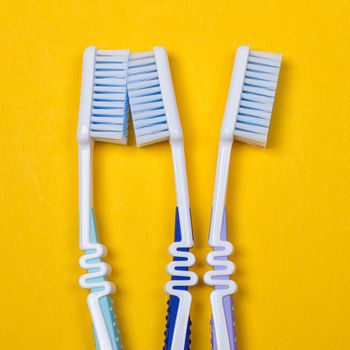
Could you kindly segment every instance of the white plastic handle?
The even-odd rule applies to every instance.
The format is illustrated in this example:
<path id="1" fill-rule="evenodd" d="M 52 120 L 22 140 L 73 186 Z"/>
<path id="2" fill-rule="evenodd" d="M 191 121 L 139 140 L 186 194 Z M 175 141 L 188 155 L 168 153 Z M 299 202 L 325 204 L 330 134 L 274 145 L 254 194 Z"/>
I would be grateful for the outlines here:
<path id="1" fill-rule="evenodd" d="M 172 243 L 169 249 L 169 253 L 174 257 L 181 257 L 186 260 L 180 261 L 173 261 L 168 264 L 167 270 L 170 275 L 180 275 L 188 277 L 188 280 L 172 280 L 167 283 L 165 289 L 168 294 L 179 298 L 179 302 L 176 321 L 172 339 L 171 350 L 182 350 L 184 349 L 189 319 L 192 297 L 189 291 L 175 289 L 174 287 L 181 285 L 192 286 L 196 284 L 198 280 L 197 275 L 193 272 L 176 270 L 175 268 L 180 266 L 187 267 L 193 266 L 195 262 L 195 258 L 193 254 L 189 252 L 184 252 L 179 249 L 184 248 L 191 248 L 193 245 L 193 238 L 188 189 L 185 158 L 183 142 L 183 136 L 170 69 L 167 53 L 165 49 L 161 47 L 154 47 L 154 52 L 162 94 L 169 130 L 173 162 L 176 193 L 177 206 L 179 213 L 179 217 L 181 233 L 181 241 Z"/>
<path id="2" fill-rule="evenodd" d="M 228 97 L 225 109 L 224 117 L 221 130 L 220 141 L 217 164 L 214 191 L 212 217 L 209 236 L 209 246 L 214 247 L 221 244 L 220 235 L 226 198 L 228 177 L 229 170 L 231 149 L 234 139 L 234 131 L 243 87 L 243 83 L 250 49 L 249 46 L 241 46 L 237 50 L 233 69 L 231 79 Z"/>
<path id="3" fill-rule="evenodd" d="M 94 72 L 96 49 L 95 47 L 89 47 L 84 52 L 79 116 L 77 137 L 78 141 L 79 165 L 79 226 L 80 248 L 85 251 L 91 251 L 80 258 L 80 266 L 85 269 L 90 269 L 94 264 L 99 267 L 99 271 L 95 273 L 98 276 L 108 274 L 108 265 L 102 262 L 92 263 L 90 259 L 103 257 L 106 253 L 105 247 L 98 243 L 92 243 L 90 238 L 91 226 L 92 190 L 92 152 L 94 143 L 90 136 L 90 125 L 94 77 Z M 114 350 L 103 315 L 99 301 L 103 297 L 115 291 L 112 283 L 106 281 L 101 284 L 103 284 L 103 290 L 96 292 L 91 292 L 88 297 L 87 301 L 93 322 L 97 340 L 101 350 Z M 92 272 L 80 277 L 80 283 L 81 287 L 91 289 L 91 284 L 90 277 L 95 274 Z"/>
<path id="4" fill-rule="evenodd" d="M 77 137 L 79 146 L 79 217 L 80 243 L 80 247 L 82 250 L 86 250 L 90 248 L 90 217 L 92 205 L 92 178 L 91 174 L 93 142 L 90 137 L 90 121 L 91 117 L 94 75 L 94 71 L 96 48 L 94 47 L 89 47 L 84 51 L 81 90 L 79 115 Z"/>
<path id="5" fill-rule="evenodd" d="M 234 267 L 233 263 L 227 260 L 223 262 L 218 259 L 221 257 L 226 257 L 230 255 L 232 251 L 232 244 L 226 240 L 221 239 L 221 233 L 224 215 L 232 145 L 234 141 L 234 133 L 241 97 L 248 58 L 250 50 L 248 46 L 242 46 L 237 50 L 233 69 L 228 96 L 221 130 L 214 189 L 212 216 L 210 226 L 209 241 L 209 245 L 214 248 L 219 248 L 219 250 L 211 252 L 207 255 L 207 260 L 208 264 L 215 267 L 221 265 L 226 268 L 220 270 L 208 271 L 204 277 L 205 283 L 214 286 L 220 282 L 214 278 L 221 275 L 229 276 L 234 271 Z M 216 342 L 218 350 L 230 350 L 230 344 L 227 327 L 225 313 L 223 306 L 223 297 L 235 293 L 237 286 L 232 280 L 226 280 L 227 289 L 216 289 L 212 291 L 210 296 L 213 321 L 215 329 Z"/>
<path id="6" fill-rule="evenodd" d="M 176 100 L 167 53 L 165 49 L 161 47 L 154 47 L 154 53 L 157 67 L 164 105 L 168 122 L 174 169 L 176 191 L 177 205 L 179 211 L 180 223 L 182 235 L 182 241 L 183 247 L 187 247 L 189 248 L 193 246 L 193 240 L 188 189 L 183 140 L 183 136 Z"/>
<path id="7" fill-rule="evenodd" d="M 87 250 L 91 248 L 90 239 L 90 228 L 91 230 L 90 216 L 92 205 L 92 192 L 91 188 L 92 184 L 91 168 L 92 164 L 92 147 L 90 143 L 85 145 L 79 145 L 79 151 L 78 149 L 79 157 L 79 215 L 80 245 L 80 250 Z"/>

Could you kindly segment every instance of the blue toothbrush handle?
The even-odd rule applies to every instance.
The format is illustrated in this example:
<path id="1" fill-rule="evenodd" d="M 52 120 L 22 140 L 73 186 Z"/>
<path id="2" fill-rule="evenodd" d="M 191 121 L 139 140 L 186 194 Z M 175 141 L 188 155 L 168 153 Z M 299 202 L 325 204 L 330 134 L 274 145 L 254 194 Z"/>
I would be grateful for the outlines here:
<path id="1" fill-rule="evenodd" d="M 103 295 L 98 300 L 98 305 L 103 316 L 103 321 L 107 330 L 110 346 L 105 347 L 103 348 L 100 343 L 101 341 L 95 331 L 95 328 L 93 324 L 94 329 L 93 334 L 95 341 L 95 346 L 97 350 L 121 350 L 122 348 L 118 326 L 112 298 L 108 295 Z M 103 291 L 105 284 L 109 283 L 106 278 L 106 275 L 102 273 L 98 266 L 104 264 L 101 257 L 96 257 L 88 258 L 96 253 L 94 249 L 89 249 L 83 258 L 84 258 L 88 273 L 81 277 L 84 282 L 84 288 L 90 289 L 90 296 L 95 293 L 97 294 Z M 92 208 L 91 212 L 90 237 L 90 241 L 92 245 L 99 244 L 98 234 L 96 224 L 94 212 Z"/>
<path id="2" fill-rule="evenodd" d="M 178 350 L 189 350 L 191 342 L 190 338 L 191 332 L 191 320 L 189 316 L 187 320 L 180 319 L 179 314 L 179 307 L 180 301 L 179 297 L 174 295 L 170 295 L 167 304 L 168 305 L 166 321 L 166 329 L 164 333 L 165 339 L 163 350 L 172 350 L 174 331 L 176 326 L 176 322 L 187 322 L 187 329 L 183 349 L 175 349 Z M 172 275 L 171 280 L 174 281 L 184 281 L 182 285 L 173 286 L 174 290 L 183 291 L 188 291 L 189 280 L 189 276 L 184 276 Z M 176 207 L 175 226 L 175 237 L 174 242 L 181 242 L 181 229 L 180 225 L 179 212 Z M 187 259 L 183 257 L 175 256 L 173 258 L 173 262 L 186 261 Z M 178 271 L 188 271 L 190 267 L 186 266 L 179 266 L 175 269 Z M 177 249 L 181 252 L 189 252 L 189 248 L 185 247 Z"/>

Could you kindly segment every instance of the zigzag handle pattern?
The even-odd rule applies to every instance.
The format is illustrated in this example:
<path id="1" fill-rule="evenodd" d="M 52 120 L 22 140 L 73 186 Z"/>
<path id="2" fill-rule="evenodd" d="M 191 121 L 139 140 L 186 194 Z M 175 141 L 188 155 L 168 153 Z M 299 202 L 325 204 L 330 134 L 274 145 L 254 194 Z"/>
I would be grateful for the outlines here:
<path id="1" fill-rule="evenodd" d="M 87 273 L 81 276 L 79 281 L 82 288 L 91 290 L 88 298 L 94 297 L 98 298 L 104 321 L 114 350 L 121 350 L 122 346 L 120 340 L 120 336 L 113 304 L 113 300 L 109 295 L 115 291 L 115 287 L 113 283 L 106 280 L 106 276 L 110 273 L 110 266 L 101 260 L 106 254 L 106 249 L 102 244 L 98 243 L 98 236 L 93 208 L 91 211 L 91 226 L 90 236 L 91 248 L 87 250 L 85 255 L 80 258 L 80 266 L 88 271 Z M 95 339 L 95 346 L 97 350 L 104 350 L 100 348 L 99 341 L 94 330 L 93 334 Z"/>
<path id="2" fill-rule="evenodd" d="M 206 283 L 214 286 L 214 292 L 217 291 L 223 296 L 222 299 L 223 307 L 225 315 L 226 325 L 230 345 L 230 349 L 226 350 L 237 350 L 236 331 L 233 300 L 232 295 L 237 289 L 236 283 L 230 279 L 230 275 L 233 273 L 235 268 L 233 263 L 227 259 L 234 249 L 230 242 L 226 241 L 227 237 L 226 211 L 225 209 L 222 222 L 222 226 L 220 238 L 221 238 L 221 245 L 214 247 L 214 251 L 210 252 L 207 258 L 208 264 L 214 267 L 214 270 L 206 272 L 205 279 Z M 212 350 L 218 350 L 216 337 L 221 335 L 216 333 L 216 332 L 213 320 L 211 320 L 211 331 L 212 337 L 211 342 L 212 346 Z"/>
<path id="3" fill-rule="evenodd" d="M 192 272 L 187 270 L 196 262 L 193 254 L 189 252 L 189 247 L 181 247 L 181 232 L 179 214 L 178 210 L 176 207 L 175 230 L 175 242 L 170 247 L 169 251 L 173 257 L 173 261 L 168 266 L 168 271 L 172 276 L 171 281 L 167 283 L 166 288 L 167 293 L 170 295 L 168 302 L 168 307 L 166 320 L 165 341 L 163 350 L 171 350 L 174 332 L 178 317 L 180 298 L 182 297 L 188 297 L 188 287 L 194 285 L 197 281 L 197 276 Z M 184 342 L 184 349 L 175 349 L 178 350 L 189 350 L 190 348 L 191 321 L 188 317 L 187 326 L 186 338 Z"/>

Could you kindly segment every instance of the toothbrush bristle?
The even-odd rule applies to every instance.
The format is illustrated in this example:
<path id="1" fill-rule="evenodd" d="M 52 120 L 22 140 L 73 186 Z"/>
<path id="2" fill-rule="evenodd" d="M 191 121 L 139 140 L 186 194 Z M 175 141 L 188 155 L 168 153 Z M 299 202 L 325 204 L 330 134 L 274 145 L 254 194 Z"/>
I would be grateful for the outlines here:
<path id="1" fill-rule="evenodd" d="M 267 139 L 277 84 L 280 68 L 282 58 L 280 54 L 274 54 L 250 50 L 244 80 L 234 135 L 236 139 L 251 144 L 262 147 L 266 147 Z"/>
<path id="2" fill-rule="evenodd" d="M 152 52 L 132 53 L 130 57 L 127 84 L 128 94 L 137 146 L 142 146 L 163 141 L 169 139 L 169 133 L 167 120 L 165 112 L 157 68 L 154 53 Z"/>
<path id="3" fill-rule="evenodd" d="M 127 140 L 128 124 L 128 101 L 126 84 L 129 58 L 129 51 L 125 50 L 96 50 L 93 93 L 92 112 L 90 127 L 90 136 L 100 141 L 112 142 L 125 144 Z"/>

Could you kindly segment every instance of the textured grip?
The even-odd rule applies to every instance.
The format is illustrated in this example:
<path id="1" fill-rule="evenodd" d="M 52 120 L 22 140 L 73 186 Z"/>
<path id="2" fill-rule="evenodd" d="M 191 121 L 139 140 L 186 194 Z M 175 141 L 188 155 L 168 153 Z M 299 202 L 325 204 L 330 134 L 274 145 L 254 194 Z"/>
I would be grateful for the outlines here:
<path id="1" fill-rule="evenodd" d="M 236 328 L 235 321 L 234 304 L 232 296 L 226 296 L 223 300 L 224 311 L 225 313 L 226 323 L 228 331 L 230 344 L 230 350 L 238 350 L 238 348 L 236 338 Z M 212 350 L 216 350 L 218 349 L 216 339 L 215 326 L 214 328 L 213 320 L 210 321 L 211 329 L 211 340 Z"/>
<path id="2" fill-rule="evenodd" d="M 108 295 L 100 297 L 99 302 L 103 315 L 103 316 L 113 348 L 113 350 L 121 350 L 122 346 L 120 340 L 120 336 L 113 304 L 112 298 Z M 99 243 L 98 235 L 95 218 L 93 210 L 91 212 L 91 222 L 90 243 Z M 89 282 L 96 285 L 100 282 L 106 281 L 106 276 L 101 276 L 89 279 Z M 95 346 L 97 350 L 104 350 L 100 348 L 99 342 L 94 331 L 93 333 L 95 341 Z M 102 262 L 102 258 L 95 258 L 89 260 L 93 264 Z M 91 293 L 98 292 L 101 287 L 96 287 L 91 288 Z M 92 269 L 88 269 L 88 273 L 92 273 L 96 272 L 94 268 L 90 268 Z M 89 254 L 89 250 L 85 253 Z"/>
<path id="3" fill-rule="evenodd" d="M 110 338 L 112 342 L 114 350 L 121 350 L 122 346 L 120 341 L 120 337 L 119 330 L 117 326 L 117 321 L 112 298 L 109 296 L 105 296 L 100 299 L 100 304 L 106 324 Z M 93 334 L 95 340 L 95 344 L 96 350 L 101 350 L 96 336 L 94 331 Z"/>
<path id="4" fill-rule="evenodd" d="M 178 314 L 179 300 L 177 296 L 170 295 L 167 305 L 168 305 L 166 321 L 166 329 L 164 333 L 165 337 L 164 345 L 163 350 L 171 350 L 174 331 Z M 175 228 L 175 233 L 174 242 L 181 242 L 181 230 L 180 226 L 179 213 L 176 207 Z M 190 338 L 191 332 L 191 322 L 190 317 L 188 320 L 186 337 L 185 342 L 184 350 L 189 350 L 191 342 Z M 179 280 L 188 281 L 188 277 L 183 276 L 179 276 L 173 275 L 171 279 L 174 280 Z M 179 290 L 188 290 L 188 287 L 185 282 L 183 286 L 174 286 L 174 289 Z M 186 261 L 186 258 L 174 256 L 173 261 Z M 188 267 L 178 266 L 175 270 L 184 271 L 188 271 Z M 189 248 L 180 248 L 177 250 L 184 252 L 189 252 Z M 175 349 L 177 350 L 181 350 L 183 349 Z"/>
<path id="5" fill-rule="evenodd" d="M 170 296 L 168 301 L 167 303 L 168 307 L 166 321 L 166 329 L 164 333 L 165 337 L 164 345 L 163 350 L 170 350 L 172 345 L 172 339 L 176 321 L 179 301 L 178 297 Z M 191 326 L 192 322 L 189 318 L 188 323 L 185 343 L 184 350 L 189 350 L 191 342 L 190 338 L 191 332 Z"/>

